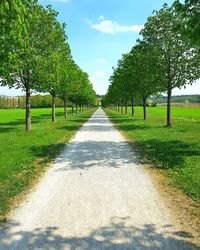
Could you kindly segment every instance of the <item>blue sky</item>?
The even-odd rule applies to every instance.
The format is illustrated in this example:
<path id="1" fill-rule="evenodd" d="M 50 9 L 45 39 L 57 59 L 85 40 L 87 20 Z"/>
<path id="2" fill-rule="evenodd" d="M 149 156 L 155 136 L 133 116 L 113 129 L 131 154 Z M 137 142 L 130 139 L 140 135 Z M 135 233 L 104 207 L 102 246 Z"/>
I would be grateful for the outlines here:
<path id="1" fill-rule="evenodd" d="M 134 45 L 139 35 L 139 31 L 146 21 L 147 17 L 151 14 L 154 9 L 160 9 L 164 2 L 170 4 L 174 1 L 170 0 L 165 1 L 163 0 L 39 0 L 40 3 L 45 6 L 51 4 L 59 13 L 59 21 L 67 23 L 66 31 L 74 60 L 82 69 L 88 73 L 95 89 L 98 94 L 105 94 L 109 83 L 108 79 L 112 72 L 112 66 L 116 66 L 118 60 L 122 54 L 128 52 Z M 185 90 L 174 90 L 172 94 L 200 94 L 199 83 L 186 88 Z M 12 90 L 0 87 L 0 94 L 15 95 L 20 94 L 20 91 Z"/>

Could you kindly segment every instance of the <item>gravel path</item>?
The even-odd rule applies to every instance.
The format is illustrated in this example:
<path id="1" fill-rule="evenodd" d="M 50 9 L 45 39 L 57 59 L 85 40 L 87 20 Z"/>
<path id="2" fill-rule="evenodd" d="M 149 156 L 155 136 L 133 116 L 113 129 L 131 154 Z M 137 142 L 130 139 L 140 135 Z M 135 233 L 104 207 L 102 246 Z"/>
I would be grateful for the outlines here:
<path id="1" fill-rule="evenodd" d="M 103 111 L 99 109 L 92 117 L 79 131 L 71 142 L 65 148 L 61 154 L 55 161 L 25 202 L 15 211 L 10 220 L 0 232 L 0 249 L 4 250 L 9 249 L 68 249 L 72 250 L 91 249 L 126 249 L 155 250 L 160 249 L 175 250 L 189 250 L 194 248 L 186 243 L 189 235 L 187 232 L 180 232 L 176 230 L 168 213 L 153 185 L 149 176 L 138 162 L 128 143 L 111 123 Z"/>

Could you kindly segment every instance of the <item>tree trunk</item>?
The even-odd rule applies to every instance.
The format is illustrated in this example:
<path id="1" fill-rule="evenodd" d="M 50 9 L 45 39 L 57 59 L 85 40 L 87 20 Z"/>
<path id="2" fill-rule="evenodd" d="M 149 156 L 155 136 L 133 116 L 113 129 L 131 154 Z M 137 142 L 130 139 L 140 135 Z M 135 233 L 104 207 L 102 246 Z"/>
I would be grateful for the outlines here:
<path id="1" fill-rule="evenodd" d="M 26 87 L 26 129 L 27 131 L 31 131 L 31 104 L 30 95 L 30 91 L 29 87 Z"/>
<path id="2" fill-rule="evenodd" d="M 122 101 L 121 108 L 121 113 L 123 113 L 123 103 Z"/>
<path id="3" fill-rule="evenodd" d="M 56 117 L 55 108 L 55 104 L 56 96 L 54 95 L 52 95 L 52 122 L 55 122 L 55 115 Z"/>
<path id="4" fill-rule="evenodd" d="M 74 115 L 74 103 L 72 101 L 72 115 Z"/>
<path id="5" fill-rule="evenodd" d="M 120 112 L 120 105 L 118 100 L 118 109 L 117 107 L 118 110 L 116 111 Z"/>
<path id="6" fill-rule="evenodd" d="M 167 127 L 172 127 L 171 114 L 171 96 L 172 92 L 171 87 L 172 86 L 168 85 L 168 89 L 167 102 Z"/>
<path id="7" fill-rule="evenodd" d="M 76 114 L 78 114 L 78 104 L 76 104 Z"/>
<path id="8" fill-rule="evenodd" d="M 133 97 L 131 101 L 132 107 L 132 116 L 136 115 L 135 114 L 134 107 L 134 101 Z"/>
<path id="9" fill-rule="evenodd" d="M 127 116 L 128 110 L 128 101 L 126 97 L 125 104 L 125 113 Z"/>
<path id="10" fill-rule="evenodd" d="M 67 100 L 65 96 L 64 98 L 64 116 L 66 119 L 67 115 Z"/>
<path id="11" fill-rule="evenodd" d="M 143 98 L 143 115 L 145 121 L 147 117 L 146 106 L 146 98 Z"/>

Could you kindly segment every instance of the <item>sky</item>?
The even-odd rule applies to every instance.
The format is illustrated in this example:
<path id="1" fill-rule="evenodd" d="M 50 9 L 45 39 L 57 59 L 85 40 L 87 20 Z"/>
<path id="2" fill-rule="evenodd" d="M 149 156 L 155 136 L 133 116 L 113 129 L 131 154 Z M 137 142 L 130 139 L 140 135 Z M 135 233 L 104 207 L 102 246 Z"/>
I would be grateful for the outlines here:
<path id="1" fill-rule="evenodd" d="M 50 5 L 59 12 L 58 21 L 67 23 L 66 32 L 74 60 L 83 70 L 87 72 L 97 94 L 105 94 L 109 84 L 109 78 L 112 73 L 112 67 L 117 65 L 118 58 L 119 60 L 122 54 L 129 52 L 134 45 L 139 37 L 139 32 L 145 23 L 148 17 L 152 14 L 153 10 L 159 10 L 166 1 L 170 6 L 174 0 L 38 0 L 43 6 Z M 173 89 L 173 95 L 190 94 L 200 94 L 200 80 L 198 82 L 181 90 L 177 89 Z M 20 90 L 9 89 L 5 87 L 0 87 L 0 95 L 2 94 L 10 96 L 22 94 Z"/>

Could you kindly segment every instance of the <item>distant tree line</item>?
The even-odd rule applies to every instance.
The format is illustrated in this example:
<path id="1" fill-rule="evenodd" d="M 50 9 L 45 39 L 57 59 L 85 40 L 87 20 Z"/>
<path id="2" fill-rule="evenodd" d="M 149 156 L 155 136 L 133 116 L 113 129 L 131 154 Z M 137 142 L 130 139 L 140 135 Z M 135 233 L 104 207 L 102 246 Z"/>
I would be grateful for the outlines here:
<path id="1" fill-rule="evenodd" d="M 4 96 L 0 96 L 0 109 L 10 109 L 25 108 L 26 106 L 26 97 L 24 96 L 10 97 Z M 51 95 L 35 95 L 30 97 L 31 101 L 31 107 L 34 108 L 50 108 L 52 104 L 52 99 Z M 56 99 L 56 107 L 64 107 L 63 100 L 58 97 Z M 67 105 L 71 107 L 72 105 L 73 104 L 69 101 L 67 101 Z"/>
<path id="2" fill-rule="evenodd" d="M 143 104 L 143 113 L 144 119 L 148 118 L 146 108 L 148 99 L 152 96 L 165 92 L 167 93 L 167 127 L 172 127 L 171 110 L 171 106 L 172 90 L 177 87 L 180 88 L 189 84 L 200 78 L 200 21 L 199 23 L 200 4 L 199 0 L 187 1 L 183 5 L 177 1 L 170 7 L 166 4 L 158 11 L 154 11 L 152 16 L 148 18 L 140 34 L 142 38 L 137 40 L 137 44 L 133 47 L 129 53 L 123 54 L 116 68 L 113 68 L 113 73 L 110 79 L 110 84 L 107 92 L 102 102 L 105 107 L 112 106 L 115 110 L 123 112 L 127 114 L 128 105 L 132 105 L 132 114 L 134 117 L 134 106 L 139 98 Z"/>
<path id="3" fill-rule="evenodd" d="M 18 99 L 18 97 L 12 97 L 0 96 L 0 109 L 13 109 L 17 108 L 19 104 Z"/>
<path id="4" fill-rule="evenodd" d="M 173 103 L 183 103 L 187 102 L 192 103 L 199 103 L 200 105 L 200 95 L 182 95 L 178 96 L 172 96 L 171 101 Z M 167 103 L 167 97 L 165 96 L 161 96 L 157 97 L 153 97 L 151 98 L 154 102 L 159 103 Z"/>
<path id="5" fill-rule="evenodd" d="M 73 107 L 78 107 L 82 110 L 83 106 L 96 105 L 96 94 L 89 80 L 87 73 L 83 72 L 77 64 L 73 60 L 65 31 L 66 25 L 58 22 L 57 19 L 58 13 L 49 6 L 45 8 L 40 5 L 37 0 L 2 0 L 0 3 L 0 85 L 12 88 L 21 88 L 26 94 L 25 106 L 26 110 L 26 130 L 31 130 L 31 94 L 36 91 L 43 93 L 49 93 L 51 96 L 52 118 L 53 123 L 55 120 L 56 97 L 62 99 L 64 107 L 64 116 L 67 117 L 67 102 L 70 101 Z"/>

